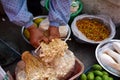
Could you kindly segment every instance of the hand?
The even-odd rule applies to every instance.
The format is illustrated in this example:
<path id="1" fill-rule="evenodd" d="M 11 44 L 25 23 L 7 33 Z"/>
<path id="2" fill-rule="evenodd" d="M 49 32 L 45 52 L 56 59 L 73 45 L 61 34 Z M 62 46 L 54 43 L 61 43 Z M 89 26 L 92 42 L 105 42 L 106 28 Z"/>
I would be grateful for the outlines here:
<path id="1" fill-rule="evenodd" d="M 52 39 L 59 38 L 60 38 L 59 27 L 54 26 L 50 26 L 48 30 L 49 32 L 49 41 L 52 41 Z"/>
<path id="2" fill-rule="evenodd" d="M 33 47 L 37 48 L 40 44 L 41 41 L 45 41 L 43 42 L 48 43 L 48 39 L 43 35 L 43 31 L 36 27 L 34 26 L 36 25 L 34 25 L 30 26 L 29 28 L 27 28 L 30 33 L 30 42 Z"/>

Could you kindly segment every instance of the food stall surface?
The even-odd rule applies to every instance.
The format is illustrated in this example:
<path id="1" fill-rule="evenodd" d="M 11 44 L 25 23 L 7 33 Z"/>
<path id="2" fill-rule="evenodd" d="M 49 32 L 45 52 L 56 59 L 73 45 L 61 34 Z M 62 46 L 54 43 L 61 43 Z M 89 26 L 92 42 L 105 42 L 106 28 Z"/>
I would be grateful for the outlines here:
<path id="1" fill-rule="evenodd" d="M 22 27 L 16 25 L 10 22 L 7 17 L 3 17 L 5 18 L 0 18 L 1 19 L 0 22 L 0 39 L 4 40 L 4 41 L 17 51 L 21 54 L 22 53 L 27 50 L 31 51 L 31 50 L 35 49 L 33 47 L 24 40 L 21 34 L 21 29 Z M 74 52 L 75 56 L 80 60 L 82 61 L 85 67 L 85 71 L 94 64 L 98 62 L 97 61 L 95 57 L 95 50 L 97 46 L 97 45 L 92 44 L 80 43 L 75 40 L 72 34 L 71 35 L 71 40 L 68 40 L 67 42 L 70 50 Z M 5 71 L 9 71 L 8 70 L 13 74 L 14 74 L 14 72 L 16 65 L 17 61 L 14 61 L 16 62 L 10 64 L 10 65 L 3 67 Z M 119 34 L 120 27 L 116 27 L 117 32 L 115 38 L 116 39 L 120 39 L 120 32 Z"/>

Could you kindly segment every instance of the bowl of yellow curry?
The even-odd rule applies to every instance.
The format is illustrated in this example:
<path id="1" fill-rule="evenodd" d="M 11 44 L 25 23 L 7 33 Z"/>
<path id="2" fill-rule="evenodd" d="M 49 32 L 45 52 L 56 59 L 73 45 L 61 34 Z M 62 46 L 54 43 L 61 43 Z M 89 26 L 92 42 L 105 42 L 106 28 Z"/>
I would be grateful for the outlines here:
<path id="1" fill-rule="evenodd" d="M 77 16 L 73 21 L 71 25 L 71 29 L 73 34 L 75 38 L 75 40 L 79 41 L 77 42 L 88 43 L 97 44 L 102 42 L 112 40 L 110 39 L 114 38 L 116 32 L 115 27 L 115 25 L 109 16 L 103 15 L 91 15 L 84 14 Z"/>

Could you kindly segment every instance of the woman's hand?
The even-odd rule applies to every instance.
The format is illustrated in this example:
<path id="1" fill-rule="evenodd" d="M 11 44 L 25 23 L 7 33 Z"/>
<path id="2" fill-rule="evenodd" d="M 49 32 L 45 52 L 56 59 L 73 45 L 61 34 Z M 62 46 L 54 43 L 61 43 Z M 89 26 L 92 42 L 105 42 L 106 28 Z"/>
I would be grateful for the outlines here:
<path id="1" fill-rule="evenodd" d="M 50 26 L 48 30 L 49 32 L 49 41 L 51 41 L 51 40 L 56 38 L 60 38 L 59 27 L 54 26 Z"/>
<path id="2" fill-rule="evenodd" d="M 40 44 L 41 41 L 45 41 L 43 42 L 48 43 L 51 41 L 53 40 L 51 39 L 60 38 L 59 28 L 55 26 L 50 26 L 48 30 L 49 34 L 49 35 L 48 39 L 43 33 L 43 31 L 38 28 L 33 24 L 34 25 L 32 25 L 28 28 L 27 28 L 30 33 L 30 42 L 33 47 L 37 48 Z"/>
<path id="3" fill-rule="evenodd" d="M 37 48 L 40 44 L 41 41 L 45 41 L 43 42 L 48 43 L 48 38 L 47 38 L 43 35 L 43 31 L 38 28 L 33 24 L 33 25 L 28 28 L 27 28 L 30 33 L 30 42 L 33 47 Z"/>

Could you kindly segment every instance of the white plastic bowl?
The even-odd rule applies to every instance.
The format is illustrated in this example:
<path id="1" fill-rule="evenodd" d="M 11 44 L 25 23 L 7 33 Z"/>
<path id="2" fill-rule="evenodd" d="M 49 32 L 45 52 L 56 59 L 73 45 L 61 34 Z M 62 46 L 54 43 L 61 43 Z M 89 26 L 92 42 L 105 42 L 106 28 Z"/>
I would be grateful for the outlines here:
<path id="1" fill-rule="evenodd" d="M 115 28 L 115 24 L 112 22 L 111 18 L 105 15 L 91 15 L 83 14 L 78 16 L 73 20 L 73 21 L 71 25 L 71 29 L 75 38 L 78 42 L 87 43 L 94 44 L 98 44 L 102 42 L 112 40 L 110 39 L 114 38 L 116 32 Z M 83 33 L 78 30 L 76 23 L 77 20 L 79 20 L 83 19 L 84 18 L 95 19 L 93 18 L 100 20 L 105 24 L 106 24 L 109 30 L 110 30 L 110 34 L 109 37 L 101 41 L 96 41 L 88 39 Z"/>
<path id="2" fill-rule="evenodd" d="M 107 41 L 107 42 L 103 42 L 99 44 L 98 46 L 96 47 L 96 50 L 95 50 L 95 55 L 98 62 L 104 69 L 113 75 L 118 77 L 120 77 L 120 72 L 110 67 L 111 67 L 102 63 L 99 57 L 100 54 L 102 54 L 102 52 L 100 52 L 102 48 L 105 49 L 105 45 L 106 47 L 112 48 L 112 45 L 107 46 L 110 43 L 111 44 L 112 42 L 120 42 L 120 40 L 112 39 L 113 40 Z M 103 48 L 104 47 L 104 48 Z"/>
<path id="3" fill-rule="evenodd" d="M 71 30 L 69 26 L 68 25 L 66 26 L 68 29 L 68 33 L 66 37 L 65 38 L 61 38 L 65 41 L 66 41 L 70 38 L 71 32 Z M 29 40 L 27 39 L 23 33 L 25 28 L 24 25 L 21 30 L 21 33 L 23 38 L 26 42 L 30 44 Z M 47 16 L 38 16 L 33 19 L 42 18 L 47 18 Z"/>

